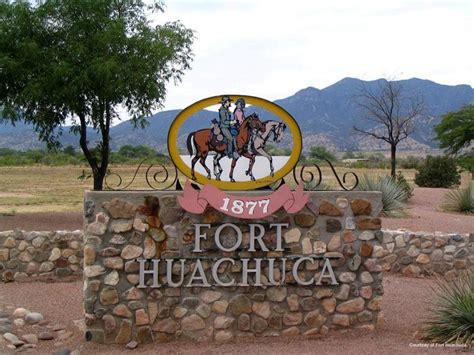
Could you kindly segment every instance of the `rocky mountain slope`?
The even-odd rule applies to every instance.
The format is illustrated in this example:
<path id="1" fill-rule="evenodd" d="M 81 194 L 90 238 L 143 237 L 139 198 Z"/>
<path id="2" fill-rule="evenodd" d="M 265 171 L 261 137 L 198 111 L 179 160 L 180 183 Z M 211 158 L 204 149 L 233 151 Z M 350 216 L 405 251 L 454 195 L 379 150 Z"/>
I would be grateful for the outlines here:
<path id="1" fill-rule="evenodd" d="M 363 118 L 363 113 L 356 104 L 354 98 L 360 88 L 364 86 L 372 90 L 376 89 L 383 79 L 372 81 L 364 81 L 352 78 L 346 78 L 324 89 L 310 87 L 301 90 L 289 97 L 274 102 L 286 109 L 298 122 L 303 136 L 305 150 L 314 145 L 323 145 L 333 150 L 368 150 L 387 149 L 388 147 L 381 142 L 365 136 L 361 137 L 354 133 L 352 127 L 356 125 L 368 129 L 379 129 Z M 410 138 L 400 144 L 399 149 L 428 149 L 437 147 L 437 142 L 433 140 L 433 126 L 438 123 L 441 116 L 447 112 L 459 109 L 463 105 L 474 102 L 474 89 L 467 85 L 450 86 L 438 84 L 431 81 L 414 78 L 399 81 L 406 95 L 422 95 L 426 106 L 425 115 L 416 118 L 416 131 Z M 149 125 L 144 129 L 135 129 L 127 120 L 111 128 L 112 150 L 126 144 L 147 144 L 162 152 L 166 151 L 167 133 L 172 121 L 180 110 L 173 110 L 157 113 L 149 118 Z M 16 127 L 0 123 L 0 147 L 24 150 L 44 146 L 38 139 L 31 126 L 19 123 Z M 212 119 L 218 115 L 214 112 L 202 111 L 193 116 L 180 130 L 180 146 L 184 141 L 184 137 L 191 131 L 207 126 Z M 62 144 L 78 146 L 78 138 L 69 133 L 69 129 L 65 127 L 61 140 Z M 262 119 L 271 119 L 271 114 L 258 108 L 248 106 L 246 113 L 255 111 L 261 115 Z M 97 135 L 91 131 L 89 138 L 91 142 L 97 139 Z M 282 146 L 289 146 L 291 143 L 287 136 Z"/>

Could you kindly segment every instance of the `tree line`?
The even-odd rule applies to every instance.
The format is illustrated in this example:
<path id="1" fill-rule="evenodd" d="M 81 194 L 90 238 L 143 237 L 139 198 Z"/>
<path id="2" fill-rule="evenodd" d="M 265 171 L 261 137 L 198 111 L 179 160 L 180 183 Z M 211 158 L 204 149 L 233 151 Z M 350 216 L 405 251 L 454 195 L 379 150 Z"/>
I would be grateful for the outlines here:
<path id="1" fill-rule="evenodd" d="M 20 151 L 7 148 L 0 148 L 0 166 L 19 166 L 42 165 L 53 166 L 76 165 L 83 166 L 89 164 L 83 153 L 71 146 L 67 146 L 63 149 L 35 149 Z M 166 155 L 157 152 L 152 148 L 145 145 L 134 146 L 130 145 L 124 145 L 118 150 L 109 152 L 109 162 L 114 165 L 125 164 L 137 164 L 145 159 L 148 162 L 157 162 L 165 164 L 170 164 L 170 158 Z M 93 150 L 91 154 L 101 154 Z"/>

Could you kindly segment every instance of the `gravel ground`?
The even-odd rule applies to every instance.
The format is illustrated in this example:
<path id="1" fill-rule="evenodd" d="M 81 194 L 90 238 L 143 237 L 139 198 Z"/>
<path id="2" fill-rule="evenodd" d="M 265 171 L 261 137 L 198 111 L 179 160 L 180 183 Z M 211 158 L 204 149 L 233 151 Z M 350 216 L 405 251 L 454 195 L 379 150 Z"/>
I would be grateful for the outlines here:
<path id="1" fill-rule="evenodd" d="M 330 354 L 364 354 L 455 353 L 455 349 L 435 349 L 417 348 L 412 345 L 422 343 L 414 337 L 419 321 L 426 316 L 426 311 L 429 307 L 427 301 L 434 283 L 433 279 L 415 279 L 393 275 L 386 275 L 384 281 L 385 293 L 382 306 L 385 316 L 385 325 L 374 332 L 358 330 L 338 331 L 331 331 L 326 338 L 297 337 L 293 338 L 246 338 L 244 342 L 240 340 L 225 344 L 178 342 L 162 344 L 151 344 L 140 346 L 134 353 L 149 354 L 243 354 L 313 354 L 317 353 Z M 50 354 L 66 348 L 72 350 L 79 349 L 82 354 L 106 354 L 129 353 L 122 345 L 102 345 L 85 342 L 81 331 L 74 325 L 74 321 L 82 319 L 82 281 L 67 283 L 11 283 L 3 285 L 0 294 L 0 306 L 23 307 L 43 314 L 49 325 L 61 324 L 65 326 L 67 331 L 74 332 L 71 337 L 61 343 L 57 340 L 39 342 L 36 353 Z M 0 342 L 0 355 L 5 344 Z"/>

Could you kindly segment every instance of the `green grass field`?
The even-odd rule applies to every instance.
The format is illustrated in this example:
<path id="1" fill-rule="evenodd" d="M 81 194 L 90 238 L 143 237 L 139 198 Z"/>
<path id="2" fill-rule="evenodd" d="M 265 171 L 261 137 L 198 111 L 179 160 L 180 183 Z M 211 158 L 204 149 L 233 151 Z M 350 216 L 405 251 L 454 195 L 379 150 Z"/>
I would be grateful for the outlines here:
<path id="1" fill-rule="evenodd" d="M 84 191 L 92 189 L 92 179 L 83 181 L 78 178 L 86 167 L 70 166 L 53 167 L 49 166 L 28 166 L 26 167 L 0 167 L 0 213 L 45 212 L 76 211 L 81 211 Z M 341 179 L 344 172 L 353 171 L 360 176 L 364 174 L 370 174 L 371 176 L 388 175 L 390 170 L 382 169 L 350 169 L 342 167 L 335 168 Z M 119 173 L 123 179 L 124 184 L 128 183 L 132 178 L 138 166 L 112 166 L 110 171 Z M 134 182 L 127 190 L 149 189 L 145 179 L 145 166 L 138 173 Z M 334 189 L 340 189 L 334 176 L 329 168 L 322 168 L 323 182 Z M 401 170 L 410 183 L 413 183 L 415 170 Z M 116 183 L 117 179 L 112 176 L 108 180 L 110 184 Z M 294 184 L 293 179 L 290 177 L 286 179 L 289 184 Z M 184 184 L 186 178 L 180 175 L 180 181 Z"/>

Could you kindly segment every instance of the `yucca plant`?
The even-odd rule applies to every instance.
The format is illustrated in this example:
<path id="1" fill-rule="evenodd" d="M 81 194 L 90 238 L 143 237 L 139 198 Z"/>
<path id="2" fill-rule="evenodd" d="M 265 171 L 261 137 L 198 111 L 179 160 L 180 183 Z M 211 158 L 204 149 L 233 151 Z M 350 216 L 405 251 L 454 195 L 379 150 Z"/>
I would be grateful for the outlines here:
<path id="1" fill-rule="evenodd" d="M 474 343 L 474 274 L 466 272 L 459 275 L 459 277 L 451 281 L 447 281 L 443 279 L 438 279 L 437 283 L 437 287 L 433 287 L 433 298 L 430 302 L 431 309 L 429 317 L 423 321 L 419 334 L 424 340 L 436 343 L 453 343 L 464 344 L 471 348 Z"/>
<path id="2" fill-rule="evenodd" d="M 408 196 L 407 192 L 399 182 L 389 176 L 376 177 L 376 178 L 363 175 L 359 182 L 357 189 L 361 191 L 380 191 L 382 194 L 382 202 L 383 206 L 382 215 L 390 217 L 402 217 L 406 215 L 404 210 L 406 206 L 405 202 L 408 200 Z"/>
<path id="3" fill-rule="evenodd" d="M 466 188 L 457 190 L 453 190 L 446 193 L 444 197 L 444 201 L 441 207 L 446 211 L 455 212 L 470 213 L 474 213 L 474 187 L 472 183 Z"/>

